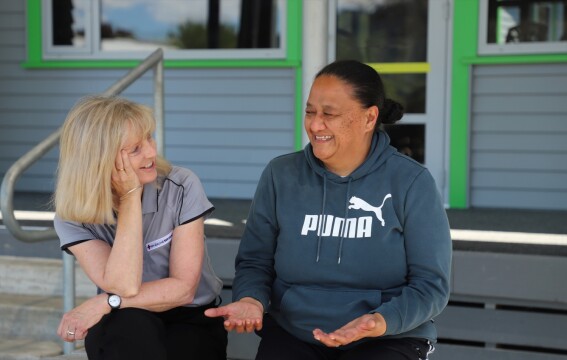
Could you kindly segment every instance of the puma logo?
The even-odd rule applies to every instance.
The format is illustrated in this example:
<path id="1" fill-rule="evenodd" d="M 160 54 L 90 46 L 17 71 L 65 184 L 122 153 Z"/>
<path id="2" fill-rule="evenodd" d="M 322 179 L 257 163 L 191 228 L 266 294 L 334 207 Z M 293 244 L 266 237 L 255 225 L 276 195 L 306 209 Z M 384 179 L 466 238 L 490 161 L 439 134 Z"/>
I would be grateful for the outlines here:
<path id="1" fill-rule="evenodd" d="M 382 208 L 385 202 L 388 198 L 392 198 L 390 193 L 384 197 L 382 204 L 379 207 L 375 207 L 369 204 L 364 200 L 355 196 L 352 196 L 349 201 L 350 203 L 348 209 L 363 210 L 363 211 L 374 212 L 377 218 L 381 223 L 382 226 L 385 226 L 385 222 L 382 216 Z"/>

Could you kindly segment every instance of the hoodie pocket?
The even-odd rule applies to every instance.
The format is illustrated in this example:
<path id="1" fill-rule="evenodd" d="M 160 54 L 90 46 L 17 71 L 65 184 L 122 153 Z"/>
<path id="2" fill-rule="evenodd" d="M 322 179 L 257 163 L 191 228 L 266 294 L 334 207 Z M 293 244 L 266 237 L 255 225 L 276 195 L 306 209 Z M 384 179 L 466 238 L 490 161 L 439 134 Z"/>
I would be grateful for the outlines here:
<path id="1" fill-rule="evenodd" d="M 368 313 L 379 306 L 381 303 L 381 291 L 377 290 L 328 289 L 297 286 L 291 286 L 284 294 L 281 300 L 280 310 L 281 314 L 291 327 L 310 332 L 315 328 L 319 328 L 326 332 L 331 332 L 343 326 L 358 317 Z"/>

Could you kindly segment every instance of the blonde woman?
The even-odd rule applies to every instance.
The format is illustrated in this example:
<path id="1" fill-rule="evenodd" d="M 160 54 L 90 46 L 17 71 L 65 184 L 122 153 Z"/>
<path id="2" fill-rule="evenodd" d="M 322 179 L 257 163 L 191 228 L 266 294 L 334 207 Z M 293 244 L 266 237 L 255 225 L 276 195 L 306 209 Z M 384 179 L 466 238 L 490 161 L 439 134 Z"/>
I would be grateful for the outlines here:
<path id="1" fill-rule="evenodd" d="M 204 243 L 204 219 L 215 209 L 209 201 L 197 176 L 190 170 L 174 166 L 158 156 L 152 134 L 156 125 L 150 108 L 118 97 L 93 96 L 82 99 L 69 112 L 62 129 L 57 185 L 54 199 L 56 208 L 55 228 L 60 239 L 62 249 L 74 255 L 81 267 L 98 288 L 98 294 L 64 315 L 58 329 L 59 336 L 66 341 L 84 340 L 89 359 L 226 359 L 226 333 L 221 319 L 210 319 L 203 315 L 204 310 L 214 307 L 223 285 L 210 266 Z"/>

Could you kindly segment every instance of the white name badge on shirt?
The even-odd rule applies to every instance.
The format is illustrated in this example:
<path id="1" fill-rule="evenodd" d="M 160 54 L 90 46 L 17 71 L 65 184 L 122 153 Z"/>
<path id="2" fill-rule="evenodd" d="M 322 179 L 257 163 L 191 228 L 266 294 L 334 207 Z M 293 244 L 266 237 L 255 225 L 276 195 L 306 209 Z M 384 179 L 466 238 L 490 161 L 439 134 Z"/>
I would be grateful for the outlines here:
<path id="1" fill-rule="evenodd" d="M 150 242 L 145 245 L 147 251 L 149 252 L 168 244 L 172 239 L 173 231 L 166 235 L 156 240 Z"/>

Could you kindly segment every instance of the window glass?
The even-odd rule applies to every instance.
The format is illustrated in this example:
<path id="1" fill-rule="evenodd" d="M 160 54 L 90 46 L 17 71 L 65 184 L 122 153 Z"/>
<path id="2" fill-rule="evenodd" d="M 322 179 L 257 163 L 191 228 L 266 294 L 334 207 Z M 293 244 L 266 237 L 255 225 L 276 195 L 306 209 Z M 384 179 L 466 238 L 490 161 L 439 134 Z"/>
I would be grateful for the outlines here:
<path id="1" fill-rule="evenodd" d="M 356 59 L 367 63 L 386 62 L 425 62 L 427 58 L 427 37 L 428 1 L 402 0 L 338 0 L 337 7 L 336 59 Z"/>
<path id="2" fill-rule="evenodd" d="M 283 0 L 41 0 L 43 12 L 43 59 L 123 59 L 140 58 L 159 47 L 164 49 L 166 59 L 220 59 L 285 58 L 287 1 Z"/>
<path id="3" fill-rule="evenodd" d="M 567 0 L 489 0 L 488 5 L 488 18 L 487 43 L 492 44 L 525 43 L 538 43 L 567 41 Z"/>
<path id="4" fill-rule="evenodd" d="M 101 0 L 101 47 L 103 51 L 145 50 L 159 46 L 165 49 L 208 49 L 279 48 L 281 35 L 278 1 L 272 0 Z"/>
<path id="5" fill-rule="evenodd" d="M 63 46 L 77 48 L 83 48 L 86 46 L 85 39 L 85 35 L 88 0 L 52 0 L 51 6 L 52 22 L 52 33 L 51 46 Z"/>
<path id="6" fill-rule="evenodd" d="M 415 113 L 422 114 L 426 112 L 426 74 L 381 74 L 382 81 L 383 81 L 387 97 L 397 101 L 403 105 L 405 113 Z"/>
<path id="7" fill-rule="evenodd" d="M 404 154 L 423 164 L 425 160 L 425 126 L 421 124 L 397 124 L 395 125 L 385 125 L 384 129 L 390 137 L 391 141 L 391 145 L 395 147 L 399 152 Z"/>

